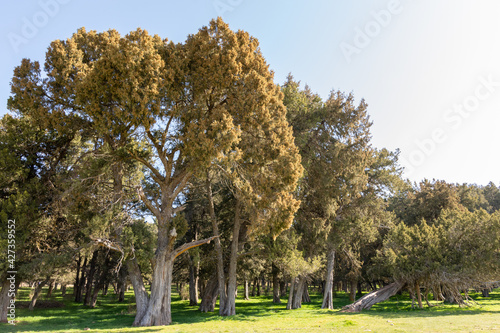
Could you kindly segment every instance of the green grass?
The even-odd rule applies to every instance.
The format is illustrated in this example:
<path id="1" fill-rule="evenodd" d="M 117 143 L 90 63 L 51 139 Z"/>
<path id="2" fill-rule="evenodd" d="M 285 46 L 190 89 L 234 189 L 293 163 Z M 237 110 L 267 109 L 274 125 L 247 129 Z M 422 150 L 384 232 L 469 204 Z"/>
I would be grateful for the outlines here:
<path id="1" fill-rule="evenodd" d="M 349 303 L 347 294 L 338 293 L 334 303 L 335 310 L 321 310 L 321 296 L 312 294 L 312 303 L 303 305 L 301 309 L 289 311 L 285 310 L 286 302 L 276 305 L 272 303 L 272 296 L 255 297 L 248 301 L 238 297 L 236 307 L 238 315 L 230 317 L 220 317 L 214 313 L 200 313 L 196 307 L 190 307 L 187 301 L 182 301 L 175 293 L 172 301 L 173 325 L 164 327 L 138 328 L 131 328 L 134 317 L 134 297 L 132 291 L 127 293 L 125 302 L 118 303 L 113 293 L 105 297 L 100 297 L 97 308 L 93 309 L 72 302 L 73 296 L 68 296 L 63 299 L 57 290 L 50 299 L 42 297 L 41 300 L 62 302 L 66 305 L 61 308 L 37 308 L 32 312 L 24 308 L 16 309 L 17 325 L 0 324 L 0 332 L 189 332 L 412 332 L 449 332 L 500 331 L 500 290 L 496 289 L 486 300 L 478 294 L 472 294 L 478 305 L 466 308 L 450 305 L 442 305 L 421 310 L 413 310 L 408 296 L 396 296 L 385 302 L 375 305 L 372 309 L 359 314 L 346 314 L 338 312 L 342 306 Z M 18 306 L 29 300 L 29 289 L 21 289 L 18 299 Z"/>

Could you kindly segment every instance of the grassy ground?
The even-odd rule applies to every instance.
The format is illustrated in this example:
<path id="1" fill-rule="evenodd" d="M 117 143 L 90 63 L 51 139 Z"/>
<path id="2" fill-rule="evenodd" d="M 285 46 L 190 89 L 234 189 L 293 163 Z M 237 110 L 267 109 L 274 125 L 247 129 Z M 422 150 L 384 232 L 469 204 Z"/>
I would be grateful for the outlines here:
<path id="1" fill-rule="evenodd" d="M 55 291 L 51 298 L 41 298 L 40 307 L 31 312 L 25 307 L 29 296 L 29 289 L 21 289 L 17 303 L 16 316 L 18 321 L 16 325 L 0 324 L 0 332 L 181 332 L 449 332 L 500 331 L 500 290 L 493 291 L 490 298 L 483 298 L 477 294 L 471 294 L 479 305 L 461 309 L 457 306 L 446 305 L 420 310 L 411 310 L 411 302 L 407 296 L 395 296 L 386 302 L 375 305 L 372 309 L 359 314 L 344 314 L 337 311 L 348 302 L 348 297 L 343 293 L 338 293 L 334 304 L 336 310 L 321 310 L 321 296 L 312 294 L 312 303 L 303 305 L 301 309 L 290 311 L 285 310 L 286 304 L 272 304 L 272 297 L 255 297 L 248 301 L 238 298 L 236 306 L 237 316 L 222 318 L 213 313 L 205 314 L 198 312 L 196 307 L 189 307 L 187 301 L 182 301 L 175 293 L 172 301 L 173 325 L 165 327 L 141 328 L 131 328 L 135 312 L 133 292 L 127 293 L 125 302 L 119 304 L 113 294 L 100 298 L 97 308 L 93 309 L 72 302 L 72 297 L 68 296 L 63 299 L 60 295 L 60 291 Z M 54 308 L 58 304 L 63 307 Z"/>

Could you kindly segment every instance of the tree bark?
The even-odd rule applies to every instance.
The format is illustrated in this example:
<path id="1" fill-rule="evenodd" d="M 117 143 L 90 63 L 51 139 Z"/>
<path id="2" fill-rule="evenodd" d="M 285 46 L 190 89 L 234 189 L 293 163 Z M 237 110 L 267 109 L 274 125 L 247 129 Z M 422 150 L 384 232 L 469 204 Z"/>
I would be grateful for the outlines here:
<path id="1" fill-rule="evenodd" d="M 81 302 L 82 300 L 83 293 L 83 289 L 85 285 L 86 278 L 86 274 L 87 258 L 85 258 L 83 264 L 80 269 L 80 276 L 78 286 L 76 292 L 75 298 L 75 302 Z"/>
<path id="2" fill-rule="evenodd" d="M 189 255 L 190 260 L 189 271 L 189 294 L 190 306 L 197 306 L 199 300 L 198 295 L 199 273 L 199 261 L 195 263 Z"/>
<path id="3" fill-rule="evenodd" d="M 207 172 L 206 189 L 209 206 L 210 220 L 211 220 L 213 232 L 216 237 L 215 244 L 216 259 L 218 284 L 219 292 L 219 314 L 224 315 L 226 300 L 227 296 L 224 269 L 223 253 L 220 239 L 219 235 L 220 235 L 216 216 L 212 192 L 211 181 L 209 177 L 208 170 Z"/>
<path id="4" fill-rule="evenodd" d="M 210 278 L 205 287 L 203 291 L 201 304 L 200 305 L 199 310 L 204 313 L 208 312 L 212 312 L 215 310 L 215 306 L 219 289 L 218 288 L 218 277 L 215 273 L 212 278 Z"/>
<path id="5" fill-rule="evenodd" d="M 335 254 L 335 250 L 329 250 L 327 258 L 327 268 L 326 279 L 323 298 L 322 309 L 333 309 L 333 296 L 332 291 L 333 293 L 334 272 Z"/>
<path id="6" fill-rule="evenodd" d="M 94 277 L 96 274 L 96 265 L 99 253 L 99 250 L 95 250 L 92 255 L 92 258 L 90 262 L 90 266 L 89 271 L 87 275 L 87 283 L 85 287 L 85 293 L 84 302 L 83 304 L 88 306 L 90 304 L 92 296 L 92 290 L 94 283 Z"/>
<path id="7" fill-rule="evenodd" d="M 350 286 L 349 290 L 350 294 L 350 302 L 354 302 L 356 299 L 356 293 L 357 281 L 355 280 L 351 280 L 350 282 Z"/>
<path id="8" fill-rule="evenodd" d="M 125 270 L 127 268 L 123 265 L 120 269 L 118 276 L 118 283 L 117 281 L 118 289 L 118 302 L 123 302 L 125 299 L 125 294 L 127 283 L 127 274 Z"/>
<path id="9" fill-rule="evenodd" d="M 278 277 L 279 271 L 278 267 L 273 263 L 272 265 L 272 269 L 273 289 L 273 303 L 277 304 L 281 303 L 280 296 L 280 288 L 279 281 Z"/>
<path id="10" fill-rule="evenodd" d="M 397 293 L 403 286 L 403 283 L 397 281 L 375 291 L 369 293 L 364 296 L 353 303 L 342 308 L 342 312 L 360 312 L 366 309 L 370 309 L 373 305 L 386 300 Z"/>
<path id="11" fill-rule="evenodd" d="M 292 276 L 290 284 L 290 288 L 287 305 L 286 309 L 289 310 L 293 309 L 292 308 L 294 295 L 295 279 L 297 278 L 293 277 Z"/>
<path id="12" fill-rule="evenodd" d="M 248 279 L 245 279 L 244 284 L 244 298 L 245 300 L 249 300 L 249 284 Z"/>
<path id="13" fill-rule="evenodd" d="M 61 285 L 61 296 L 64 297 L 66 296 L 67 285 L 65 283 Z"/>
<path id="14" fill-rule="evenodd" d="M 304 284 L 302 296 L 302 303 L 310 303 L 311 301 L 310 295 L 308 289 L 308 285 L 307 280 Z"/>
<path id="15" fill-rule="evenodd" d="M 293 296 L 292 309 L 296 309 L 301 308 L 303 294 L 304 290 L 305 282 L 305 277 L 301 276 L 299 276 L 297 285 L 296 286 L 296 291 L 294 295 Z"/>
<path id="16" fill-rule="evenodd" d="M 49 282 L 50 278 L 51 277 L 47 277 L 46 279 L 42 281 L 36 286 L 33 297 L 32 298 L 30 301 L 29 308 L 30 311 L 33 311 L 36 304 L 38 298 L 42 291 L 42 288 Z"/>
<path id="17" fill-rule="evenodd" d="M 52 279 L 49 283 L 49 285 L 47 293 L 47 297 L 51 297 L 54 289 L 54 285 L 55 283 Z"/>
<path id="18" fill-rule="evenodd" d="M 4 277 L 2 281 L 2 288 L 0 292 L 0 322 L 4 323 L 8 322 L 8 307 L 10 303 L 9 291 L 10 287 L 10 281 L 5 278 L 7 277 Z"/>
<path id="19" fill-rule="evenodd" d="M 422 298 L 421 292 L 420 290 L 420 286 L 418 282 L 416 282 L 415 285 L 415 293 L 416 291 L 418 305 L 420 309 L 423 309 Z"/>
<path id="20" fill-rule="evenodd" d="M 136 313 L 136 319 L 133 324 L 133 326 L 137 326 L 139 324 L 136 320 L 143 317 L 146 311 L 148 304 L 149 300 L 149 296 L 146 290 L 139 266 L 136 257 L 127 260 L 126 263 L 129 278 L 132 284 L 134 292 L 136 303 L 137 312 Z"/>
<path id="21" fill-rule="evenodd" d="M 241 204 L 240 206 L 240 201 L 236 198 L 235 212 L 232 241 L 231 245 L 231 249 L 229 267 L 228 275 L 229 279 L 227 289 L 227 296 L 223 311 L 219 313 L 224 316 L 230 316 L 236 314 L 235 309 L 235 294 L 237 286 L 237 269 L 238 247 L 239 236 L 241 223 L 240 214 Z"/>

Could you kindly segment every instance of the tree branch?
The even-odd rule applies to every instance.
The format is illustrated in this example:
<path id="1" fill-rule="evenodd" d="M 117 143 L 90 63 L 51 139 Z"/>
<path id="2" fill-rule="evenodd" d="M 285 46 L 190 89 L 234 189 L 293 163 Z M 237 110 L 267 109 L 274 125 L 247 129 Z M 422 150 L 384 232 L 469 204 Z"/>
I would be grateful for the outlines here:
<path id="1" fill-rule="evenodd" d="M 205 244 L 209 244 L 211 241 L 220 236 L 212 236 L 212 237 L 205 239 L 193 241 L 189 243 L 186 243 L 182 245 L 173 251 L 172 255 L 174 259 L 181 254 L 190 249 Z"/>

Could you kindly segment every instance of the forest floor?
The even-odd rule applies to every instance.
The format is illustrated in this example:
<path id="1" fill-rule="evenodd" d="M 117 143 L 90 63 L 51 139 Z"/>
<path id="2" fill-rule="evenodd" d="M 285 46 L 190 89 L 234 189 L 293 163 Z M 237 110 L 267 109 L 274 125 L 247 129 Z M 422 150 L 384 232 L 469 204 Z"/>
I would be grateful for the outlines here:
<path id="1" fill-rule="evenodd" d="M 272 304 L 272 295 L 268 296 L 253 297 L 246 302 L 239 293 L 236 306 L 237 315 L 230 317 L 219 317 L 216 313 L 200 313 L 196 307 L 190 307 L 188 301 L 182 301 L 177 293 L 173 293 L 172 306 L 173 325 L 169 326 L 144 328 L 131 328 L 135 312 L 133 290 L 127 292 L 125 301 L 119 303 L 112 291 L 107 295 L 99 298 L 97 307 L 93 309 L 73 302 L 72 290 L 68 288 L 68 295 L 63 298 L 59 290 L 54 291 L 52 297 L 45 297 L 46 289 L 33 312 L 27 310 L 30 288 L 22 288 L 16 303 L 16 325 L 0 324 L 0 332 L 118 332 L 249 332 L 466 332 L 487 331 L 500 332 L 500 289 L 493 291 L 488 298 L 484 298 L 479 294 L 471 293 L 477 304 L 470 307 L 460 308 L 455 305 L 442 305 L 420 310 L 411 308 L 411 301 L 407 295 L 397 295 L 385 302 L 376 305 L 371 309 L 358 314 L 339 313 L 340 308 L 349 303 L 348 296 L 344 293 L 338 293 L 334 301 L 335 310 L 321 310 L 321 295 L 311 292 L 312 303 L 302 305 L 301 309 L 286 311 L 286 299 L 280 304 Z"/>

